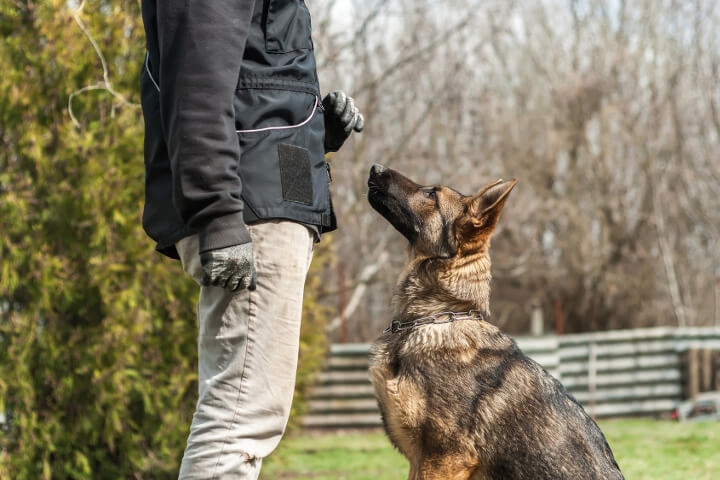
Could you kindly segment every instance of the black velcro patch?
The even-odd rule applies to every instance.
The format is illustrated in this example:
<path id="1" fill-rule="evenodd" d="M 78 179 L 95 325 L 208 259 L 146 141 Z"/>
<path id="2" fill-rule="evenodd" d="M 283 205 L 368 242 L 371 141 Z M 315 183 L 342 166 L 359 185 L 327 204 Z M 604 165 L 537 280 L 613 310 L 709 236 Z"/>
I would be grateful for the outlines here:
<path id="1" fill-rule="evenodd" d="M 279 165 L 283 195 L 284 200 L 291 201 L 308 205 L 313 205 L 313 189 L 309 155 L 308 149 L 287 144 L 278 144 Z"/>

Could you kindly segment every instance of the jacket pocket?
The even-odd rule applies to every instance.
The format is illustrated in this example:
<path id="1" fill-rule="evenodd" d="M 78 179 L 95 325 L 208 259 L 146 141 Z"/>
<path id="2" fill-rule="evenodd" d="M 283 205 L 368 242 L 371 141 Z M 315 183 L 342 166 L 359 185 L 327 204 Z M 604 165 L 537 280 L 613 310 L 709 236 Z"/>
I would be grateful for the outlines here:
<path id="1" fill-rule="evenodd" d="M 269 0 L 265 23 L 265 45 L 267 53 L 287 53 L 302 50 L 313 50 L 311 36 L 311 24 L 310 13 L 303 0 Z"/>
<path id="2" fill-rule="evenodd" d="M 242 198 L 258 218 L 289 218 L 310 224 L 323 225 L 323 214 L 330 213 L 330 199 L 327 170 L 323 149 L 324 121 L 318 97 L 308 93 L 271 89 L 247 89 L 236 92 L 236 107 L 237 133 L 241 154 L 238 170 L 243 183 Z"/>

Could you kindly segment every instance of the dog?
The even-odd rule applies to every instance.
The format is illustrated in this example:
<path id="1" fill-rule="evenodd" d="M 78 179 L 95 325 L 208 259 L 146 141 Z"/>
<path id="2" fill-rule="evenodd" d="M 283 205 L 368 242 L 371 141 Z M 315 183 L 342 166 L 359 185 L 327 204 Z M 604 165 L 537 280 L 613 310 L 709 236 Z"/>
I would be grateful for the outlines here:
<path id="1" fill-rule="evenodd" d="M 491 274 L 490 240 L 505 202 L 517 181 L 495 181 L 471 197 L 444 186 L 422 186 L 393 170 L 376 164 L 370 170 L 368 199 L 371 206 L 409 241 L 411 259 L 398 280 L 392 302 L 392 324 L 372 346 L 370 373 L 385 430 L 392 443 L 410 462 L 409 480 L 459 479 L 624 479 L 601 429 L 566 389 L 542 367 L 524 354 L 513 340 L 488 321 Z"/>

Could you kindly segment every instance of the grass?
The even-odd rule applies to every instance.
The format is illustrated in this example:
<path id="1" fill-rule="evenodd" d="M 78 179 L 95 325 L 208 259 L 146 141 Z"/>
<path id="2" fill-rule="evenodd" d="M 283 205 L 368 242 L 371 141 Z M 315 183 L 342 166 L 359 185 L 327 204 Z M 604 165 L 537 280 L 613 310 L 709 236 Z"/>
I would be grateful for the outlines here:
<path id="1" fill-rule="evenodd" d="M 642 419 L 600 421 L 617 461 L 628 480 L 660 479 L 665 480 L 707 480 L 720 478 L 720 422 L 696 423 L 680 423 Z M 331 434 L 313 434 L 300 432 L 284 440 L 276 453 L 265 461 L 261 480 L 299 479 L 328 480 L 393 480 L 406 478 L 408 471 L 407 461 L 391 445 L 382 432 Z"/>
<path id="2" fill-rule="evenodd" d="M 291 479 L 336 480 L 370 480 L 407 478 L 408 468 L 406 459 L 394 449 L 381 431 L 370 433 L 351 433 L 335 435 L 321 434 L 297 434 L 284 440 L 276 453 L 264 462 L 261 480 Z"/>
<path id="3" fill-rule="evenodd" d="M 720 422 L 690 423 L 680 423 L 668 421 L 640 420 L 616 420 L 600 422 L 600 426 L 604 431 L 618 463 L 628 479 L 699 480 L 720 479 Z"/>

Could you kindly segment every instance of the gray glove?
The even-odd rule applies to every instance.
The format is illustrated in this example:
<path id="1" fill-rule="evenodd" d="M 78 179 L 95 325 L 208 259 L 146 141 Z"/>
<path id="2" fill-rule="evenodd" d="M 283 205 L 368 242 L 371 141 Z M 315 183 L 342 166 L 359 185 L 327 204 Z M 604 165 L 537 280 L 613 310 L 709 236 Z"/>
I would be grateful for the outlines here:
<path id="1" fill-rule="evenodd" d="M 246 288 L 252 291 L 256 289 L 256 272 L 255 268 L 252 243 L 242 244 L 208 251 L 201 254 L 201 262 L 203 270 L 202 284 L 206 286 L 212 285 L 222 287 L 233 291 Z"/>
<path id="2" fill-rule="evenodd" d="M 364 129 L 364 119 L 358 108 L 355 106 L 353 98 L 349 97 L 342 91 L 333 91 L 324 98 L 322 103 L 324 111 L 325 127 L 326 131 L 324 145 L 325 149 L 325 153 L 338 151 L 353 130 L 360 132 Z"/>

